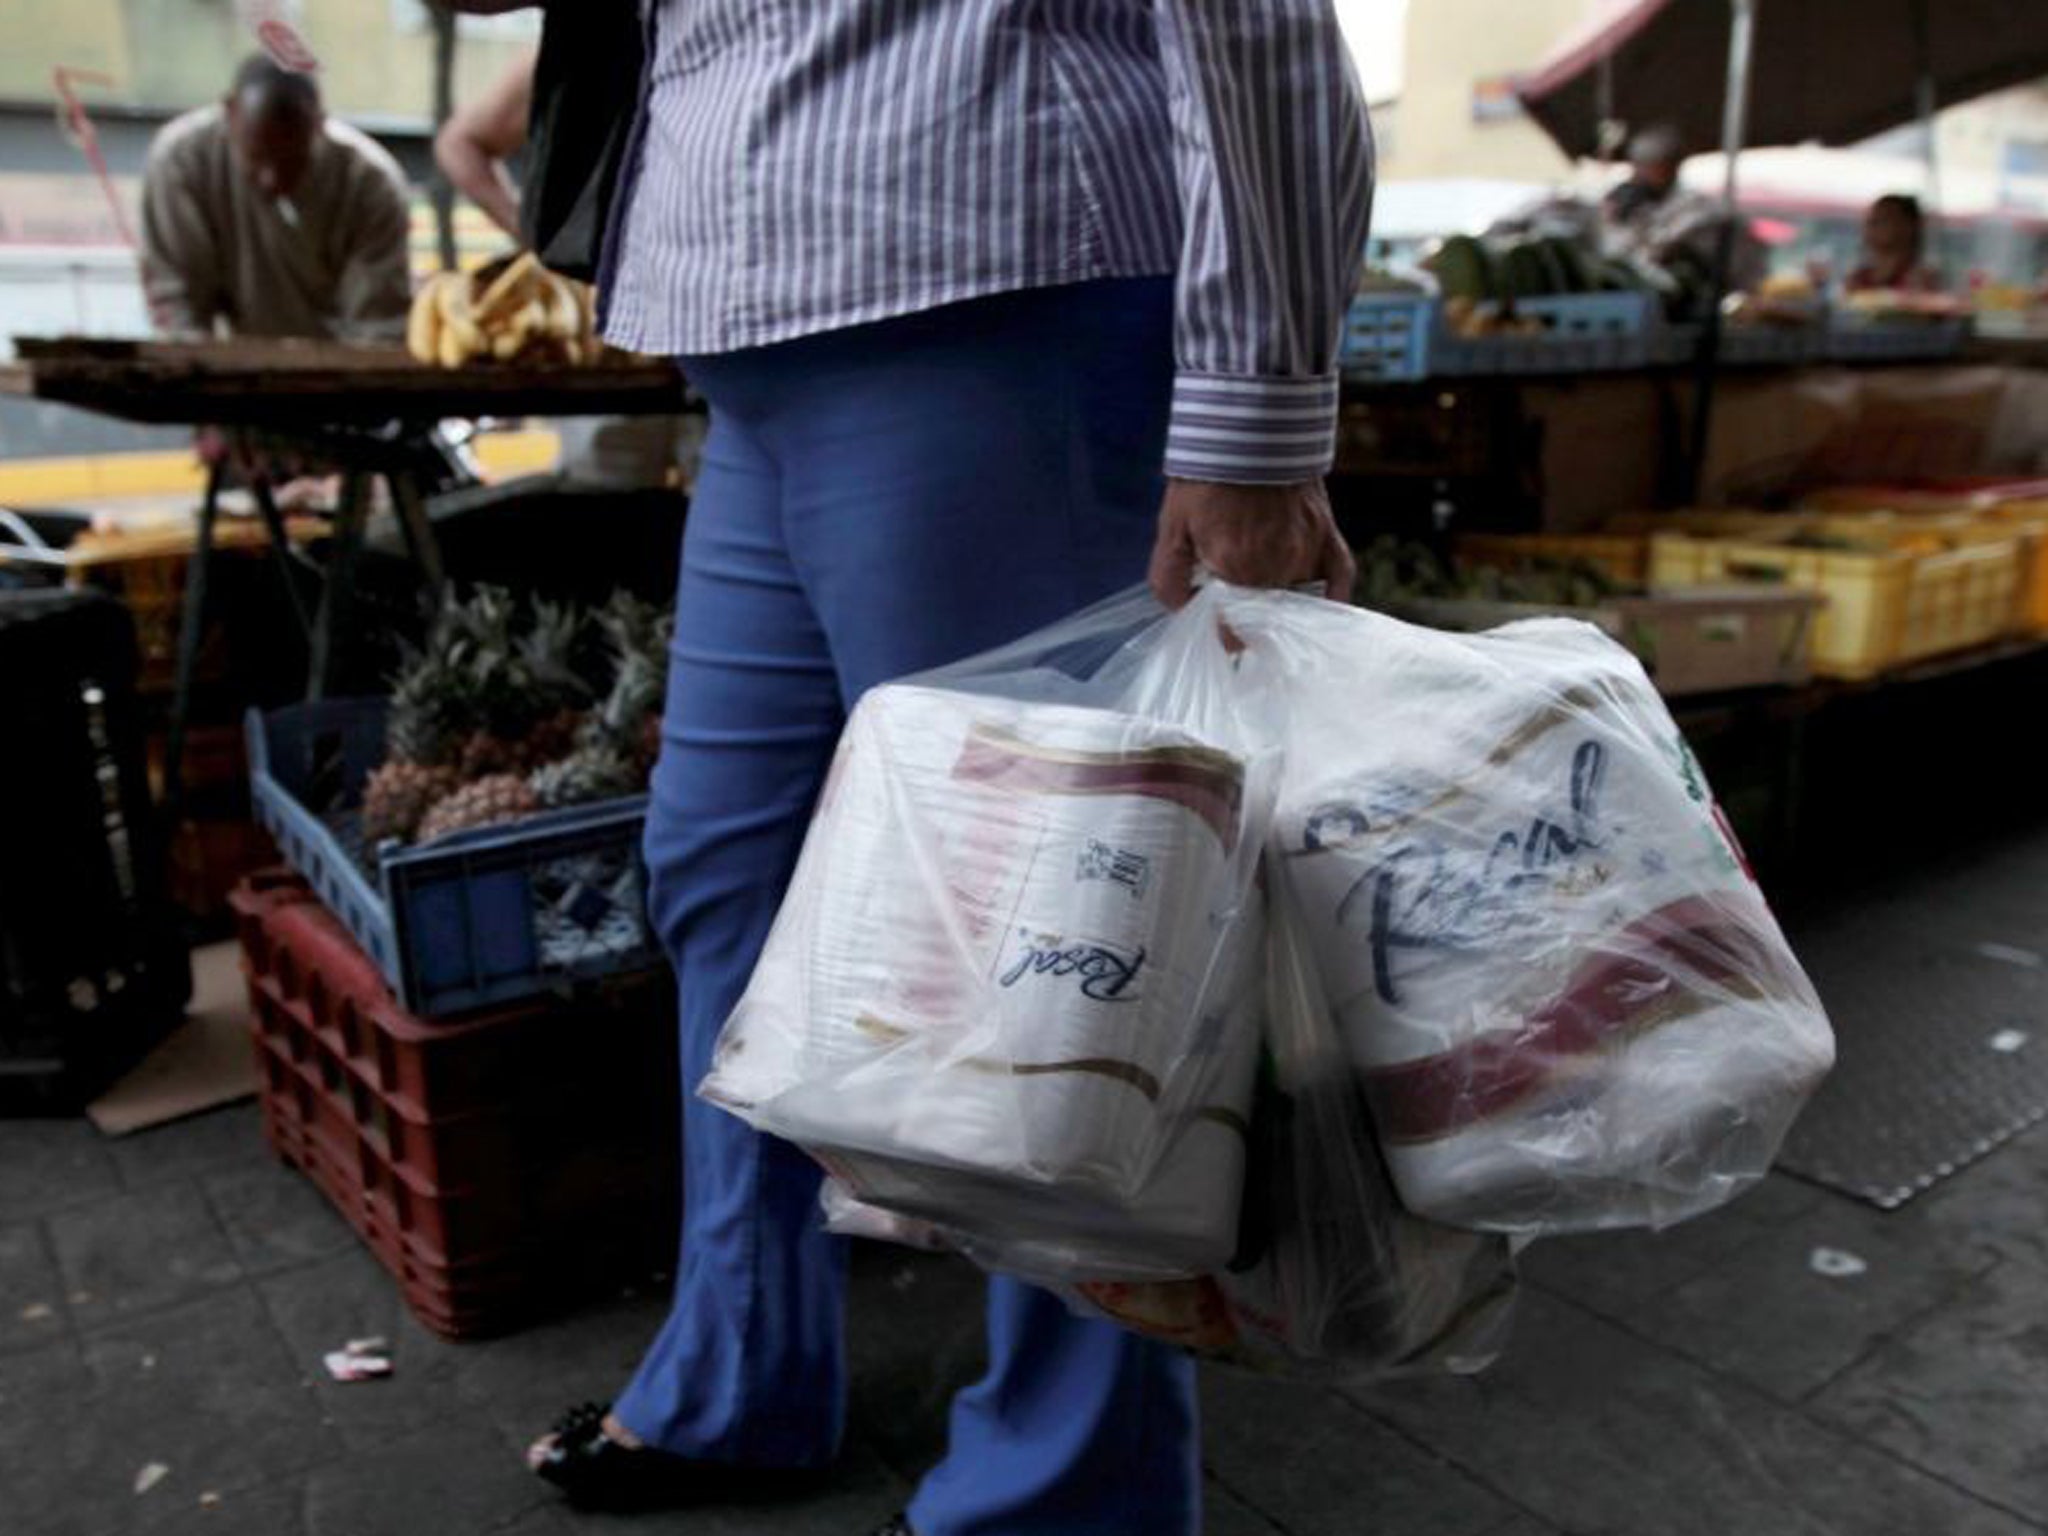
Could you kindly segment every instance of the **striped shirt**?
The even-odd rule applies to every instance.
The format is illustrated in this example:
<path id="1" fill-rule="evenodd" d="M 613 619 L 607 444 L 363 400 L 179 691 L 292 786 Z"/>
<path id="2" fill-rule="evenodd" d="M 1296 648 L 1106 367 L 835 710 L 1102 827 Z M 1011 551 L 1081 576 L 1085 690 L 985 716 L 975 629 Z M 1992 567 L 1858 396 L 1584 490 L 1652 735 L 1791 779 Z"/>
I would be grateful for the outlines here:
<path id="1" fill-rule="evenodd" d="M 990 294 L 1106 277 L 1177 274 L 1176 374 L 1165 469 L 1179 478 L 1282 484 L 1320 475 L 1333 459 L 1338 335 L 1366 238 L 1373 180 L 1369 126 L 1330 0 L 642 0 L 651 7 L 648 82 L 607 249 L 607 338 L 630 350 L 679 356 L 750 348 Z"/>

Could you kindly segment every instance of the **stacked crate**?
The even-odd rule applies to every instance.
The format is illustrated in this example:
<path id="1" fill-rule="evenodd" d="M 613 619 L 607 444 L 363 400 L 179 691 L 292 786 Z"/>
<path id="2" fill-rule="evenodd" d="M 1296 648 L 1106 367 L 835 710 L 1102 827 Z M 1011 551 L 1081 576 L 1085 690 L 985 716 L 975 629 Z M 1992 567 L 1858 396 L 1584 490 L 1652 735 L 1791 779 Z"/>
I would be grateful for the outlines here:
<path id="1" fill-rule="evenodd" d="M 0 591 L 0 806 L 6 809 L 8 832 L 0 842 L 0 1105 L 43 1109 L 73 1106 L 127 1068 L 180 1020 L 191 983 L 183 936 L 166 894 L 163 856 L 150 802 L 135 682 L 138 662 L 132 621 L 117 601 L 94 592 Z"/>
<path id="2" fill-rule="evenodd" d="M 278 1155 L 310 1175 L 394 1276 L 415 1316 L 444 1336 L 469 1337 L 504 1332 L 576 1297 L 665 1268 L 673 1259 L 677 1211 L 677 1069 L 673 989 L 666 972 L 647 973 L 450 1020 L 427 1021 L 400 1007 L 377 968 L 301 880 L 281 870 L 254 877 L 235 896 L 252 1007 L 266 1133 Z"/>

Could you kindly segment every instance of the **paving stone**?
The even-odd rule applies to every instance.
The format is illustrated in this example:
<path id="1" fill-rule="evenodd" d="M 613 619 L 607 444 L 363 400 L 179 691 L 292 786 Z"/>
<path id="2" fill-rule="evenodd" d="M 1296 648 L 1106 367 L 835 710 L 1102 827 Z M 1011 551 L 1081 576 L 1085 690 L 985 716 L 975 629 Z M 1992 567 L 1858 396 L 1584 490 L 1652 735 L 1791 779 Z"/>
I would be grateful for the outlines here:
<path id="1" fill-rule="evenodd" d="M 697 1536 L 865 1536 L 905 1505 L 912 1490 L 870 1451 L 854 1446 L 836 1469 L 831 1483 L 799 1499 L 700 1504 L 669 1520 L 668 1528 Z M 649 1521 L 580 1514 L 557 1508 L 567 1530 L 589 1536 L 630 1536 L 652 1530 Z M 391 1536 L 412 1536 L 411 1532 L 394 1532 Z"/>
<path id="2" fill-rule="evenodd" d="M 85 1120 L 0 1119 L 0 1222 L 10 1223 L 105 1196 L 120 1189 L 119 1171 L 105 1139 Z"/>
<path id="3" fill-rule="evenodd" d="M 2048 1208 L 2048 1125 L 2013 1139 L 1899 1213 L 1903 1221 L 1924 1226 L 1931 1241 L 1963 1240 L 1980 1243 L 2048 1270 L 2048 1222 L 2042 1219 Z M 2048 1027 L 2044 1027 L 2042 1046 L 2048 1049 Z"/>
<path id="4" fill-rule="evenodd" d="M 568 1536 L 577 1529 L 577 1523 L 573 1515 L 558 1504 L 551 1503 L 534 1507 L 507 1525 L 491 1533 L 491 1536 Z M 621 1521 L 618 1526 L 622 1534 L 627 1528 L 627 1522 Z"/>
<path id="5" fill-rule="evenodd" d="M 357 1248 L 328 1260 L 268 1278 L 258 1286 L 263 1303 L 302 1373 L 309 1377 L 322 1420 L 352 1452 L 363 1453 L 386 1442 L 418 1433 L 457 1417 L 482 1416 L 463 1401 L 458 1384 L 458 1357 L 463 1347 L 438 1338 L 409 1316 L 393 1279 L 369 1252 Z M 323 1357 L 351 1340 L 379 1337 L 390 1343 L 393 1372 L 388 1378 L 351 1383 L 336 1382 L 324 1368 Z"/>
<path id="6" fill-rule="evenodd" d="M 625 1385 L 668 1312 L 667 1294 L 640 1294 L 597 1305 L 504 1338 L 453 1347 L 458 1398 L 466 1405 L 480 1409 L 500 1434 L 515 1466 L 529 1441 L 542 1434 L 565 1409 L 581 1401 L 609 1402 Z"/>
<path id="7" fill-rule="evenodd" d="M 355 1248 L 358 1240 L 348 1224 L 307 1177 L 267 1156 L 252 1160 L 245 1156 L 240 1164 L 202 1176 L 199 1182 L 226 1232 L 233 1251 L 247 1274 L 264 1274 Z"/>
<path id="8" fill-rule="evenodd" d="M 420 1431 L 369 1456 L 355 1456 L 314 1469 L 304 1482 L 301 1531 L 307 1536 L 422 1536 L 439 1533 L 485 1536 L 555 1499 L 552 1491 L 518 1465 L 498 1453 L 498 1437 L 484 1424 L 458 1422 Z"/>
<path id="9" fill-rule="evenodd" d="M 1281 1536 L 1281 1529 L 1263 1515 L 1211 1480 L 1205 1489 L 1202 1529 L 1204 1536 Z"/>
<path id="10" fill-rule="evenodd" d="M 113 1139 L 107 1143 L 124 1184 L 131 1189 L 144 1188 L 230 1166 L 245 1167 L 252 1161 L 252 1152 L 270 1158 L 261 1127 L 260 1111 L 250 1102 L 204 1113 Z"/>
<path id="11" fill-rule="evenodd" d="M 1954 1302 L 1887 1342 L 1814 1398 L 1814 1408 L 1834 1424 L 2013 1511 L 2048 1515 L 2048 1271 L 2013 1259 L 1972 1283 Z"/>
<path id="12" fill-rule="evenodd" d="M 94 1385 L 89 1409 L 79 1416 L 90 1432 L 94 1488 L 106 1483 L 130 1501 L 124 1521 L 98 1529 L 121 1531 L 157 1514 L 153 1494 L 140 1501 L 131 1494 L 135 1472 L 152 1461 L 171 1469 L 156 1492 L 196 1499 L 203 1489 L 227 1494 L 290 1477 L 338 1454 L 339 1444 L 323 1428 L 304 1372 L 276 1335 L 255 1294 L 238 1287 L 179 1308 L 159 1312 L 87 1336 L 80 1346 Z"/>
<path id="13" fill-rule="evenodd" d="M 83 1328 L 187 1300 L 242 1279 L 242 1271 L 200 1188 L 188 1182 L 107 1198 L 49 1216 L 48 1229 L 74 1320 Z"/>
<path id="14" fill-rule="evenodd" d="M 193 1487 L 190 1479 L 169 1478 L 151 1494 L 137 1536 L 303 1536 L 304 1482 L 297 1478 L 248 1489 L 219 1490 Z"/>
<path id="15" fill-rule="evenodd" d="M 1876 1341 L 1958 1292 L 1968 1280 L 1997 1262 L 1997 1253 L 1979 1241 L 1930 1244 L 1917 1225 L 1838 1196 L 1758 1238 L 1713 1270 L 1628 1311 L 1628 1326 L 1723 1372 L 1735 1375 L 1790 1403 L 1817 1390 L 1864 1354 Z M 1838 1277 L 1815 1272 L 1814 1256 L 1819 1248 L 1850 1255 L 1867 1266 L 1861 1273 Z"/>
<path id="16" fill-rule="evenodd" d="M 1352 1531 L 1368 1512 L 1374 1536 L 1482 1536 L 1514 1512 L 1503 1500 L 1447 1462 L 1428 1455 L 1332 1393 L 1313 1387 L 1256 1378 L 1241 1372 L 1215 1370 L 1204 1372 L 1205 1459 L 1216 1475 L 1237 1497 L 1289 1533 Z"/>
<path id="17" fill-rule="evenodd" d="M 1886 1536 L 2018 1536 L 2038 1529 L 1822 1425 L 1758 1392 L 1670 1354 L 1585 1311 L 1540 1294 L 1526 1298 L 1513 1346 L 1495 1370 L 1473 1380 L 1435 1379 L 1348 1390 L 1344 1395 L 1488 1485 L 1510 1492 L 1517 1506 L 1565 1532 L 1626 1536 L 1726 1536 L 1733 1532 Z"/>
<path id="18" fill-rule="evenodd" d="M 851 1388 L 849 1416 L 889 1465 L 912 1479 L 944 1454 L 948 1406 L 955 1391 L 979 1377 L 986 1366 L 985 1281 L 981 1273 L 963 1261 L 878 1245 L 856 1244 L 852 1266 L 847 1339 Z"/>
<path id="19" fill-rule="evenodd" d="M 1828 1197 L 1821 1189 L 1775 1173 L 1728 1206 L 1661 1232 L 1622 1232 L 1544 1239 L 1529 1247 L 1520 1263 L 1523 1276 L 1530 1282 L 1610 1316 L 1624 1315 L 1631 1309 L 1715 1267 L 1768 1230 L 1795 1220 Z"/>
<path id="20" fill-rule="evenodd" d="M 0 1351 L 43 1344 L 66 1333 L 68 1325 L 67 1293 L 40 1227 L 31 1221 L 0 1226 Z"/>
<path id="21" fill-rule="evenodd" d="M 4 1490 L 3 1513 L 10 1536 L 18 1529 L 29 1536 L 67 1536 L 96 1529 L 121 1515 L 133 1498 L 132 1490 L 101 1475 L 94 1382 L 75 1342 L 69 1338 L 9 1355 L 0 1368 L 0 1490 Z"/>

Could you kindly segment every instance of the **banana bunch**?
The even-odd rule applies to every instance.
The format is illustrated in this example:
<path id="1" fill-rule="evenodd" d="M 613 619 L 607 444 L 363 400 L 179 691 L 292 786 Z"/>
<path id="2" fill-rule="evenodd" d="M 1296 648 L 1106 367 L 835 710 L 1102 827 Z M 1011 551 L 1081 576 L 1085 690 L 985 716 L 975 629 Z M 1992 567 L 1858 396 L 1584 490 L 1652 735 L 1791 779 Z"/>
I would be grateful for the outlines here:
<path id="1" fill-rule="evenodd" d="M 593 289 L 545 269 L 531 253 L 523 253 L 497 269 L 488 266 L 476 272 L 442 272 L 430 279 L 415 296 L 408 320 L 407 348 L 422 363 L 455 369 L 476 360 L 547 361 L 576 365 L 599 360 L 605 350 L 595 336 Z"/>

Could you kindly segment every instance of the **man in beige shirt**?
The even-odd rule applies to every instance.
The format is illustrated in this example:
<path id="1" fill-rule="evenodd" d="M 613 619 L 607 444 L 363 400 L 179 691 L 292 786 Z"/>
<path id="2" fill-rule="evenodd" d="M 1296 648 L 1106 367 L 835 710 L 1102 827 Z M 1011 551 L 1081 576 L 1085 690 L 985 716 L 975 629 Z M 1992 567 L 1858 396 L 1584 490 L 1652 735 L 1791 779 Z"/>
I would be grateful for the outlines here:
<path id="1" fill-rule="evenodd" d="M 224 101 L 184 114 L 165 126 L 152 146 L 143 175 L 143 261 L 146 296 L 157 329 L 174 336 L 251 335 L 386 341 L 402 337 L 410 297 L 408 192 L 403 174 L 391 156 L 360 131 L 324 115 L 316 81 L 258 56 L 243 62 Z"/>

